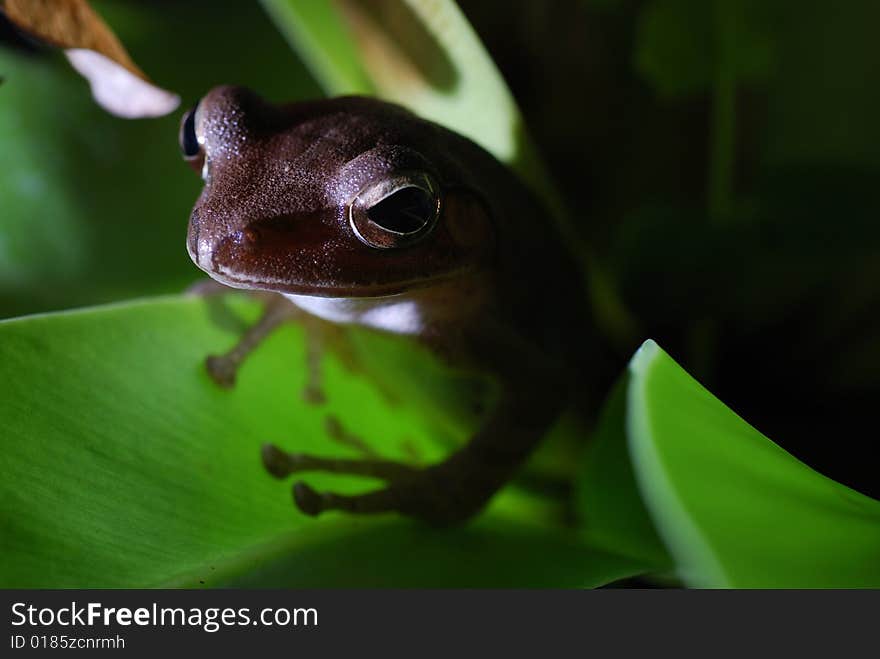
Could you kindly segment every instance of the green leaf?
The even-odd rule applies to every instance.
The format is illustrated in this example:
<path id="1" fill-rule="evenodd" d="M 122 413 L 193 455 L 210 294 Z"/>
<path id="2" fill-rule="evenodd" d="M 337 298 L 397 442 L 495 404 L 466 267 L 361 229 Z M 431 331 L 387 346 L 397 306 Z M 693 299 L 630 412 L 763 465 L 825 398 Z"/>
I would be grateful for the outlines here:
<path id="1" fill-rule="evenodd" d="M 467 20 L 453 1 L 399 0 L 381 0 L 365 3 L 348 0 L 322 4 L 320 9 L 305 7 L 299 0 L 263 0 L 263 4 L 303 59 L 312 63 L 312 69 L 328 93 L 373 93 L 381 98 L 404 105 L 422 116 L 468 136 L 505 162 L 516 162 L 519 156 L 522 120 L 512 96 L 494 64 Z M 357 70 L 365 71 L 367 77 L 352 72 Z"/>
<path id="2" fill-rule="evenodd" d="M 259 587 L 294 584 L 298 587 L 451 587 L 474 588 L 509 587 L 592 588 L 645 572 L 641 562 L 585 545 L 567 532 L 546 529 L 488 514 L 462 529 L 433 529 L 402 521 L 347 522 L 300 535 L 311 542 L 298 542 L 265 561 L 254 561 L 244 573 L 231 575 L 215 584 L 224 587 Z"/>
<path id="3" fill-rule="evenodd" d="M 355 94 L 370 94 L 374 88 L 362 66 L 352 39 L 331 2 L 298 2 L 283 0 L 262 0 L 263 6 L 290 44 L 294 46 L 315 77 L 320 80 L 328 94 L 334 95 Z"/>
<path id="4" fill-rule="evenodd" d="M 436 531 L 392 515 L 372 520 L 330 514 L 315 520 L 299 514 L 290 499 L 290 482 L 279 482 L 266 475 L 259 461 L 259 445 L 270 440 L 290 449 L 356 457 L 353 450 L 328 440 L 324 423 L 330 413 L 384 456 L 402 460 L 414 450 L 428 460 L 444 451 L 418 412 L 380 396 L 372 385 L 330 354 L 322 361 L 327 404 L 316 408 L 303 402 L 305 350 L 300 327 L 282 328 L 247 360 L 234 391 L 222 390 L 209 380 L 202 365 L 206 353 L 226 350 L 259 312 L 256 302 L 234 296 L 220 299 L 169 298 L 0 322 L 0 587 L 128 587 L 169 585 L 332 586 L 385 585 L 595 586 L 642 571 L 640 563 L 589 547 L 562 530 L 545 528 L 534 520 L 546 518 L 546 505 L 509 487 L 472 527 Z M 318 487 L 353 493 L 376 487 L 375 481 L 317 474 L 304 477 Z"/>
<path id="5" fill-rule="evenodd" d="M 695 381 L 652 341 L 646 342 L 631 361 L 627 419 L 629 447 L 641 496 L 663 541 L 676 561 L 678 574 L 692 587 L 880 587 L 880 503 L 856 492 L 812 470 L 755 430 Z"/>
<path id="6" fill-rule="evenodd" d="M 591 544 L 620 554 L 638 557 L 655 572 L 669 570 L 673 562 L 657 534 L 654 525 L 638 490 L 627 446 L 625 425 L 627 393 L 630 378 L 625 374 L 615 385 L 604 406 L 599 423 L 585 450 L 582 470 L 576 483 L 575 500 L 585 536 Z"/>

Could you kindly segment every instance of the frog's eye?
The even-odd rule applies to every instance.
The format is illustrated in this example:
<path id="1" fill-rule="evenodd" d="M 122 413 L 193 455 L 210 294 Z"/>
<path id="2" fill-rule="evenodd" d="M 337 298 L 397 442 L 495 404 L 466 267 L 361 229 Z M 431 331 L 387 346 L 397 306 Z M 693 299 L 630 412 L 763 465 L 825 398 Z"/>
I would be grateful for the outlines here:
<path id="1" fill-rule="evenodd" d="M 196 114 L 198 107 L 198 103 L 185 113 L 181 121 L 179 133 L 179 145 L 184 159 L 195 171 L 200 172 L 204 162 L 204 152 L 196 132 Z"/>
<path id="2" fill-rule="evenodd" d="M 440 211 L 440 198 L 438 186 L 428 174 L 419 172 L 400 174 L 367 186 L 360 191 L 349 207 L 349 221 L 354 232 L 362 242 L 372 247 L 382 249 L 405 247 L 425 237 L 435 225 Z"/>

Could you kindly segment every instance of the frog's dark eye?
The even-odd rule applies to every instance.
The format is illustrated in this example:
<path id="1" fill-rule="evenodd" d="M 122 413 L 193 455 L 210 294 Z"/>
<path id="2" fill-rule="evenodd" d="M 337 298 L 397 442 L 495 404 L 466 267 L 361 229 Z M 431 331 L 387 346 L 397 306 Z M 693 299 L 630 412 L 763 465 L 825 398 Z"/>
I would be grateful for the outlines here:
<path id="1" fill-rule="evenodd" d="M 420 172 L 400 174 L 367 186 L 360 191 L 349 207 L 349 219 L 353 230 L 359 239 L 369 246 L 381 249 L 405 247 L 412 244 L 427 235 L 435 225 L 440 209 L 440 199 L 438 187 L 429 174 Z"/>
<path id="2" fill-rule="evenodd" d="M 193 167 L 194 170 L 201 171 L 204 161 L 204 153 L 196 132 L 196 114 L 198 107 L 198 103 L 186 112 L 181 121 L 179 133 L 179 144 L 184 160 Z"/>

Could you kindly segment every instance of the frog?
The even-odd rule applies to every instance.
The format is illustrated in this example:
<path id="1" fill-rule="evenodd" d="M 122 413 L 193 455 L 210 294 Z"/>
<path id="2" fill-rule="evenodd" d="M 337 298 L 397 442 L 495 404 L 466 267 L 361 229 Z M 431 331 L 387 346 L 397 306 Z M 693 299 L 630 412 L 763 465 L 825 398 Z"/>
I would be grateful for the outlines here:
<path id="1" fill-rule="evenodd" d="M 423 467 L 374 456 L 344 459 L 285 451 L 270 442 L 260 449 L 264 466 L 277 479 L 314 471 L 378 478 L 383 486 L 355 495 L 319 490 L 298 479 L 291 488 L 295 505 L 308 516 L 336 510 L 354 514 L 398 513 L 436 525 L 458 524 L 473 518 L 519 470 L 560 416 L 571 407 L 595 355 L 588 300 L 577 266 L 547 208 L 519 176 L 474 141 L 395 104 L 362 95 L 273 104 L 245 87 L 225 85 L 212 88 L 182 117 L 179 140 L 183 158 L 205 181 L 189 218 L 186 246 L 193 263 L 220 285 L 271 297 L 265 317 L 228 359 L 212 363 L 220 381 L 231 381 L 242 357 L 275 326 L 293 317 L 318 320 L 318 327 L 356 327 L 416 343 L 452 369 L 492 380 L 499 391 L 467 441 L 438 462 Z"/>

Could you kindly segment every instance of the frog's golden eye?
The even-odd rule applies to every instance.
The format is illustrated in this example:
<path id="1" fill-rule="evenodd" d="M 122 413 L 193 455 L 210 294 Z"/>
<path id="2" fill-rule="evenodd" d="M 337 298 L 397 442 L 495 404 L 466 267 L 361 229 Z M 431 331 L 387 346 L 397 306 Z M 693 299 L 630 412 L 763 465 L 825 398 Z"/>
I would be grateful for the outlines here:
<path id="1" fill-rule="evenodd" d="M 184 159 L 196 172 L 201 172 L 205 160 L 204 152 L 196 131 L 196 114 L 198 107 L 198 102 L 182 117 L 179 133 L 179 145 Z"/>
<path id="2" fill-rule="evenodd" d="M 438 186 L 428 174 L 423 172 L 398 174 L 387 179 L 369 184 L 360 191 L 349 207 L 349 221 L 354 232 L 363 243 L 375 248 L 384 249 L 404 247 L 412 244 L 429 234 L 435 225 L 440 213 L 440 198 Z"/>

